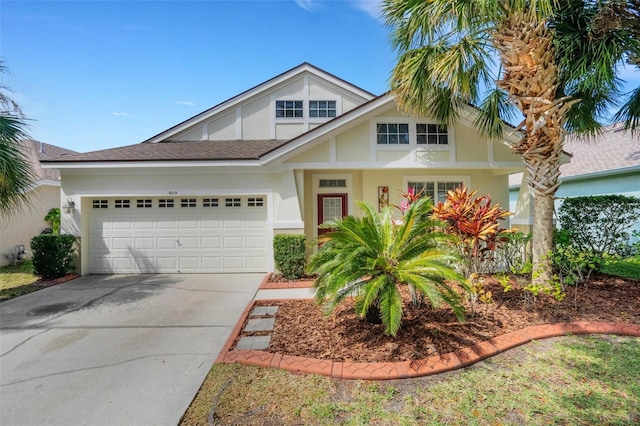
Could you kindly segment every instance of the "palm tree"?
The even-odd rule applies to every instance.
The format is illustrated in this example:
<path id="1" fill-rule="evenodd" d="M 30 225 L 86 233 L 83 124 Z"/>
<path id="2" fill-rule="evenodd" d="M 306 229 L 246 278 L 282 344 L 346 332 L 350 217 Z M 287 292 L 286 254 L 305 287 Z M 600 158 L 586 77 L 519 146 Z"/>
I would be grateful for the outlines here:
<path id="1" fill-rule="evenodd" d="M 501 138 L 511 129 L 506 124 L 518 110 L 525 118 L 516 128 L 524 137 L 511 148 L 521 156 L 526 166 L 529 187 L 534 196 L 533 251 L 534 283 L 544 284 L 551 278 L 548 254 L 552 248 L 554 195 L 559 185 L 559 169 L 565 131 L 594 133 L 601 129 L 597 117 L 621 97 L 620 82 L 616 77 L 617 66 L 626 59 L 640 57 L 639 38 L 621 25 L 631 22 L 637 1 L 539 0 L 384 0 L 383 14 L 391 31 L 392 43 L 400 56 L 392 74 L 391 85 L 399 106 L 405 113 L 432 117 L 446 124 L 454 123 L 464 108 L 475 105 L 478 113 L 475 124 L 482 134 L 493 140 Z M 625 119 L 629 128 L 637 129 L 640 112 L 640 95 L 637 90 L 620 110 L 618 118 Z M 608 4 L 614 4 L 618 24 L 607 27 L 595 24 L 606 12 Z"/>
<path id="2" fill-rule="evenodd" d="M 0 86 L 0 213 L 7 213 L 21 207 L 29 198 L 30 191 L 36 178 L 34 169 L 26 154 L 26 147 L 22 145 L 21 140 L 27 138 L 25 119 L 19 107 L 7 93 L 8 89 L 4 86 Z M 6 71 L 4 64 L 0 60 L 0 74 Z"/>
<path id="3" fill-rule="evenodd" d="M 428 218 L 433 205 L 426 197 L 410 205 L 404 213 L 403 220 L 398 222 L 393 220 L 393 213 L 388 206 L 379 215 L 371 205 L 358 202 L 363 214 L 362 218 L 351 216 L 326 223 L 332 230 L 325 235 L 328 239 L 310 260 L 307 268 L 309 272 L 318 275 L 314 285 L 316 289 L 316 300 L 330 312 L 336 305 L 352 295 L 356 295 L 356 313 L 362 317 L 379 308 L 379 317 L 384 325 L 386 334 L 395 336 L 401 325 L 402 313 L 402 298 L 399 287 L 406 284 L 414 295 L 425 295 L 435 307 L 443 302 L 451 306 L 458 319 L 463 319 L 463 310 L 457 293 L 447 284 L 447 280 L 459 282 L 466 288 L 463 278 L 450 266 L 459 259 L 444 250 L 442 243 L 449 238 L 432 230 L 439 223 Z"/>

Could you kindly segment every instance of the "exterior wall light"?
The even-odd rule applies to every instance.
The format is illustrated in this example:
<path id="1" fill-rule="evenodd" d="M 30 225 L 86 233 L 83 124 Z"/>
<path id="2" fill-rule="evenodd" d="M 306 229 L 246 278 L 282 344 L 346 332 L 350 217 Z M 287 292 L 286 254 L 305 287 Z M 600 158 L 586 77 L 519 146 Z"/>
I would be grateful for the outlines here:
<path id="1" fill-rule="evenodd" d="M 64 211 L 68 214 L 72 212 L 75 208 L 75 203 L 72 199 L 71 197 L 67 197 L 66 203 L 63 206 Z"/>

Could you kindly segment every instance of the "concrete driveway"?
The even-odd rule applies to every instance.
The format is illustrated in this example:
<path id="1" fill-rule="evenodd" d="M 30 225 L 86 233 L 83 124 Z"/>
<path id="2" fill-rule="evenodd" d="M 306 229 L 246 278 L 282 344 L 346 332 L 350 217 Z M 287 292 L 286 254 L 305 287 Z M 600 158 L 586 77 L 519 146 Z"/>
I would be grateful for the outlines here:
<path id="1" fill-rule="evenodd" d="M 243 310 L 255 295 L 264 274 L 227 274 L 223 275 L 166 275 L 88 276 L 17 298 L 0 304 L 0 425 L 175 425 L 190 403 Z"/>

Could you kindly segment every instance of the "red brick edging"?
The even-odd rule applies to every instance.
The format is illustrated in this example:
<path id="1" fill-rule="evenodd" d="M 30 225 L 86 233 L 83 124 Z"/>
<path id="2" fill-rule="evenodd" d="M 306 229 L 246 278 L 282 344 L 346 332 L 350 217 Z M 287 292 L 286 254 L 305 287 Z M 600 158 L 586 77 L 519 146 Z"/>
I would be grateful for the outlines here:
<path id="1" fill-rule="evenodd" d="M 314 280 L 302 280 L 279 282 L 269 282 L 273 274 L 274 273 L 268 273 L 263 279 L 260 285 L 259 289 L 280 289 L 303 288 L 309 288 L 313 287 Z"/>
<path id="2" fill-rule="evenodd" d="M 256 303 L 252 301 L 247 307 L 216 360 L 216 363 L 235 363 L 284 369 L 291 372 L 307 374 L 313 373 L 343 379 L 385 380 L 418 377 L 437 374 L 465 367 L 505 351 L 536 340 L 568 335 L 591 334 L 613 334 L 640 337 L 640 325 L 636 324 L 609 322 L 574 322 L 538 325 L 529 327 L 487 340 L 466 348 L 449 353 L 412 361 L 369 363 L 342 362 L 278 354 L 255 350 L 229 350 L 241 332 L 246 319 Z"/>

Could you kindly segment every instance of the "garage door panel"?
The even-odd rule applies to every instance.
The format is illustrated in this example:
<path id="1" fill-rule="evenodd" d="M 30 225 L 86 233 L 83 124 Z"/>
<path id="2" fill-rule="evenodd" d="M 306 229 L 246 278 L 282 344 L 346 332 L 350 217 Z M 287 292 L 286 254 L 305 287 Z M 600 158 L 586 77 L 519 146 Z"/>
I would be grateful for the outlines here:
<path id="1" fill-rule="evenodd" d="M 153 237 L 135 237 L 133 247 L 137 250 L 153 250 L 155 247 L 155 238 Z"/>
<path id="2" fill-rule="evenodd" d="M 161 230 L 173 230 L 177 229 L 177 226 L 176 221 L 170 220 L 158 220 L 156 223 L 156 229 Z"/>
<path id="3" fill-rule="evenodd" d="M 215 236 L 211 237 L 202 237 L 201 239 L 202 249 L 218 249 L 222 248 L 222 238 L 218 236 Z"/>
<path id="4" fill-rule="evenodd" d="M 246 248 L 249 249 L 262 249 L 266 248 L 266 240 L 264 235 L 257 235 L 255 236 L 250 236 L 246 237 Z"/>
<path id="5" fill-rule="evenodd" d="M 187 249 L 198 249 L 199 247 L 198 243 L 200 238 L 196 237 L 181 237 L 179 238 L 179 242 L 178 244 L 180 248 L 180 250 Z"/>
<path id="6" fill-rule="evenodd" d="M 267 255 L 269 244 L 267 238 L 267 207 L 247 207 L 247 197 L 240 197 L 242 207 L 204 207 L 203 199 L 197 199 L 195 207 L 160 207 L 159 199 L 152 199 L 151 207 L 138 208 L 135 199 L 131 199 L 131 209 L 114 209 L 114 199 L 109 199 L 109 208 L 90 210 L 89 228 L 90 232 L 89 251 L 91 273 L 119 273 L 156 272 L 162 273 L 213 272 L 267 272 Z"/>
<path id="7" fill-rule="evenodd" d="M 220 220 L 214 220 L 206 219 L 201 221 L 201 227 L 202 229 L 213 230 L 221 230 L 222 228 L 223 222 Z"/>
<path id="8" fill-rule="evenodd" d="M 178 246 L 177 241 L 175 237 L 157 237 L 156 239 L 157 245 L 157 249 L 160 250 L 174 250 L 178 248 Z"/>
<path id="9" fill-rule="evenodd" d="M 243 237 L 241 236 L 228 236 L 223 238 L 223 248 L 228 250 L 229 249 L 242 249 L 243 247 Z"/>
<path id="10" fill-rule="evenodd" d="M 226 270 L 235 270 L 239 271 L 244 269 L 244 264 L 243 260 L 244 260 L 242 256 L 225 256 L 223 260 L 224 264 L 223 263 L 225 271 Z"/>
<path id="11" fill-rule="evenodd" d="M 266 263 L 266 258 L 263 256 L 247 256 L 246 259 L 246 266 L 248 270 L 261 270 L 267 266 Z"/>
<path id="12" fill-rule="evenodd" d="M 133 238 L 129 237 L 115 237 L 111 239 L 110 238 L 111 245 L 110 243 L 110 248 L 114 250 L 117 250 L 128 249 L 132 246 Z"/>
<path id="13" fill-rule="evenodd" d="M 202 256 L 202 266 L 203 270 L 208 271 L 222 271 L 222 256 Z"/>
<path id="14" fill-rule="evenodd" d="M 134 229 L 137 230 L 151 230 L 155 228 L 155 222 L 151 221 L 142 221 L 136 220 L 134 224 Z"/>

